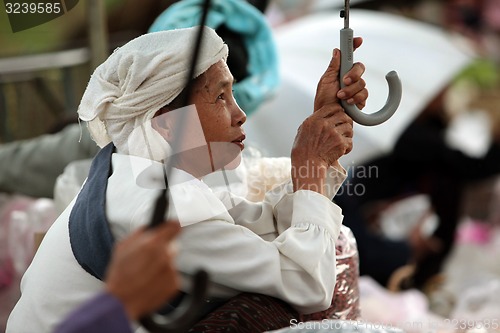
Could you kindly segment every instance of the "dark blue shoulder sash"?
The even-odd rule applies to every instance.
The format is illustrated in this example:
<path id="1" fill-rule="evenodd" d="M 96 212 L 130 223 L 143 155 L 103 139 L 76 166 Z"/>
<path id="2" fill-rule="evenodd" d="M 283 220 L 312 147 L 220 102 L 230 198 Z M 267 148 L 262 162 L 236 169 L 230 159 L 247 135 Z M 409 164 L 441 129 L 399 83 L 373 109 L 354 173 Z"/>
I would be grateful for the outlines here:
<path id="1" fill-rule="evenodd" d="M 92 162 L 87 181 L 84 185 L 77 198 L 69 218 L 69 235 L 71 246 L 74 256 L 82 268 L 87 272 L 100 280 L 104 280 L 107 267 L 110 261 L 115 240 L 110 229 L 105 210 L 106 200 L 106 192 L 108 179 L 112 172 L 112 167 L 111 158 L 115 148 L 111 142 L 97 154 Z M 186 294 L 180 291 L 179 294 L 161 309 L 160 313 L 166 314 L 172 311 L 179 305 Z M 223 301 L 212 301 L 206 304 L 205 308 L 200 312 L 200 318 L 210 312 L 223 303 Z"/>
<path id="2" fill-rule="evenodd" d="M 75 257 L 78 262 L 86 272 L 103 281 L 107 266 L 110 260 L 114 242 L 114 238 L 107 220 L 105 210 L 107 182 L 109 177 L 112 173 L 111 157 L 115 149 L 114 145 L 110 143 L 97 154 L 92 162 L 87 180 L 79 194 L 69 218 L 69 236 L 72 250 Z"/>

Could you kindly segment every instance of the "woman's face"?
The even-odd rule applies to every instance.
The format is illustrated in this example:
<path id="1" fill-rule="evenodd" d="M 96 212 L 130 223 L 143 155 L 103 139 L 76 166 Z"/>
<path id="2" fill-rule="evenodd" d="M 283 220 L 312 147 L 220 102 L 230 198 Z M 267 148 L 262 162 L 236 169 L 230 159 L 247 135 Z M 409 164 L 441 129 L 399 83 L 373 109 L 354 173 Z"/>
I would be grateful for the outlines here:
<path id="1" fill-rule="evenodd" d="M 232 89 L 234 79 L 230 72 L 228 67 L 224 61 L 220 61 L 208 69 L 205 73 L 195 80 L 191 102 L 195 104 L 205 140 L 208 144 L 211 162 L 214 169 L 217 170 L 224 167 L 229 168 L 234 168 L 239 164 L 241 156 L 241 152 L 244 148 L 245 133 L 241 127 L 246 120 L 246 115 L 239 107 L 233 96 Z"/>
<path id="2" fill-rule="evenodd" d="M 190 106 L 186 108 L 171 110 L 157 117 L 155 127 L 171 145 L 175 146 L 173 157 L 174 161 L 173 165 L 190 173 L 196 177 L 202 177 L 210 173 L 223 168 L 228 169 L 233 169 L 239 165 L 244 144 L 245 134 L 241 126 L 246 120 L 246 115 L 239 107 L 233 97 L 232 90 L 233 78 L 224 60 L 213 65 L 193 82 L 192 96 L 190 100 Z M 162 129 L 161 123 L 168 125 Z"/>

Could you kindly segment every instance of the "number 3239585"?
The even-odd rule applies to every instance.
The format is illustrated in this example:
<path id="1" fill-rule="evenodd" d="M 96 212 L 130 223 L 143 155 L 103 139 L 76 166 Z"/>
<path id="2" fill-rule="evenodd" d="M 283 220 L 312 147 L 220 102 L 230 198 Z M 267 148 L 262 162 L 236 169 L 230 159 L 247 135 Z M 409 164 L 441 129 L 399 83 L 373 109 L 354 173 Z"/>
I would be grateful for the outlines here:
<path id="1" fill-rule="evenodd" d="M 9 14 L 58 14 L 62 12 L 61 4 L 60 2 L 32 3 L 22 2 L 24 3 L 19 3 L 5 3 L 6 13 Z"/>

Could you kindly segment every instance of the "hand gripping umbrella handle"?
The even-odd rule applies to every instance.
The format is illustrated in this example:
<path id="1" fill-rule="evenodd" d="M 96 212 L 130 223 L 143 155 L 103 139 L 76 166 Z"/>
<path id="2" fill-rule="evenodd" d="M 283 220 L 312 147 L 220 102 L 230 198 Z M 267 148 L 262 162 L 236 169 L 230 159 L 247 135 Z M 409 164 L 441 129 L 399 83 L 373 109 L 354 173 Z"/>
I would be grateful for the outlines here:
<path id="1" fill-rule="evenodd" d="M 198 270 L 193 278 L 193 290 L 181 303 L 174 311 L 166 316 L 157 314 L 152 314 L 141 318 L 140 323 L 145 328 L 151 333 L 180 333 L 187 332 L 192 326 L 195 323 L 203 309 L 205 302 L 204 298 L 206 293 L 209 278 L 207 273 L 202 270 Z"/>
<path id="2" fill-rule="evenodd" d="M 400 79 L 395 71 L 391 71 L 386 76 L 389 89 L 389 94 L 386 102 L 382 109 L 374 113 L 368 114 L 364 113 L 354 105 L 347 104 L 343 99 L 341 102 L 346 113 L 357 123 L 367 126 L 379 125 L 389 119 L 396 111 L 400 103 L 402 95 L 402 87 Z M 342 28 L 340 32 L 341 67 L 340 72 L 341 84 L 341 88 L 346 87 L 342 79 L 347 72 L 353 67 L 353 30 L 349 28 Z"/>
<path id="3" fill-rule="evenodd" d="M 196 321 L 203 308 L 209 279 L 207 271 L 202 270 L 198 270 L 193 277 L 193 289 L 191 293 L 186 296 L 178 307 L 166 316 L 157 314 L 152 314 L 141 318 L 139 323 L 152 333 L 178 333 L 187 332 Z M 164 222 L 164 215 L 169 207 L 169 199 L 167 189 L 164 189 L 157 198 L 151 221 L 148 228 L 152 229 Z M 165 185 L 168 189 L 168 180 L 165 172 L 164 177 Z"/>

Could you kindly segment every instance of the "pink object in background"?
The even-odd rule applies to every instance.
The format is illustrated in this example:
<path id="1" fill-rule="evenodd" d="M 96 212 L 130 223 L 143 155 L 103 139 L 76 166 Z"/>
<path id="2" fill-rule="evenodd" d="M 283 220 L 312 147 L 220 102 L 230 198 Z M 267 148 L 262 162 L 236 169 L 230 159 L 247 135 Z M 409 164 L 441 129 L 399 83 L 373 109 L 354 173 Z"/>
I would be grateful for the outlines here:
<path id="1" fill-rule="evenodd" d="M 0 290 L 9 286 L 10 286 L 13 280 L 14 274 L 14 267 L 11 258 L 5 258 L 1 260 L 0 261 Z"/>
<path id="2" fill-rule="evenodd" d="M 468 219 L 460 225 L 457 232 L 456 239 L 457 243 L 462 244 L 476 244 L 480 245 L 489 243 L 491 239 L 491 227 L 486 223 L 479 221 Z"/>
<path id="3" fill-rule="evenodd" d="M 485 1 L 484 8 L 484 12 L 483 14 L 486 21 L 489 26 L 497 31 L 500 31 L 500 3 L 496 0 L 487 0 L 489 1 Z"/>
<path id="4" fill-rule="evenodd" d="M 10 196 L 6 194 L 2 194 L 0 197 L 0 290 L 9 287 L 14 279 L 15 271 L 13 259 L 9 252 L 8 245 L 8 239 L 11 216 L 14 211 L 25 210 L 34 201 L 31 198 L 19 196 Z"/>

